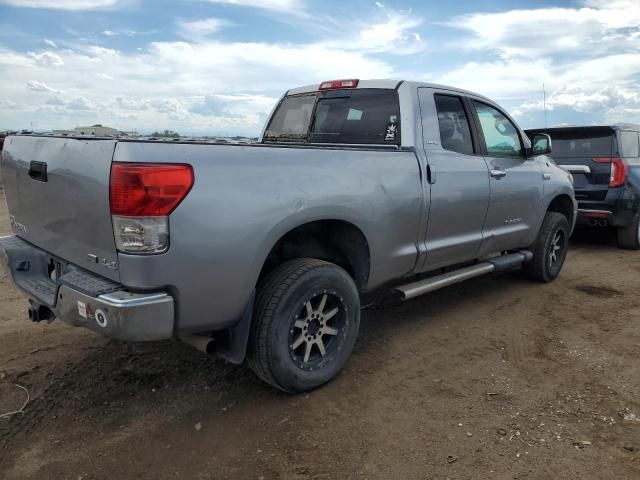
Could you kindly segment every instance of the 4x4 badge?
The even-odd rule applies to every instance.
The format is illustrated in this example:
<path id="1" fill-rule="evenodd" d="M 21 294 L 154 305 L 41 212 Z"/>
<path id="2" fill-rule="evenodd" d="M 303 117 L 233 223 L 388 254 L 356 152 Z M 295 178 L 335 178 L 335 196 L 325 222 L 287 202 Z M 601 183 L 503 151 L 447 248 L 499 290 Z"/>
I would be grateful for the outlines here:
<path id="1" fill-rule="evenodd" d="M 13 215 L 10 215 L 9 220 L 10 220 L 10 224 L 11 226 L 15 231 L 23 233 L 27 233 L 27 227 L 23 224 L 17 221 Z"/>

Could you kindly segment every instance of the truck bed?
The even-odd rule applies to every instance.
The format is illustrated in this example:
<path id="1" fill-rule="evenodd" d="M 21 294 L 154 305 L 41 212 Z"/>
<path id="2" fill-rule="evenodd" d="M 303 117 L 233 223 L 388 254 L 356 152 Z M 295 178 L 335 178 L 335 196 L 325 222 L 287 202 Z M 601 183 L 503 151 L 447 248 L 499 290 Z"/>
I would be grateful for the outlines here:
<path id="1" fill-rule="evenodd" d="M 14 233 L 51 254 L 137 291 L 163 289 L 178 298 L 176 320 L 178 330 L 194 332 L 230 326 L 241 316 L 268 254 L 279 239 L 293 228 L 320 219 L 331 219 L 350 223 L 358 228 L 369 241 L 371 268 L 367 284 L 373 289 L 386 279 L 399 277 L 412 271 L 416 263 L 423 190 L 419 163 L 414 150 L 385 146 L 355 146 L 271 144 L 223 144 L 210 141 L 182 141 L 103 139 L 19 135 L 7 138 L 2 164 L 7 200 L 12 213 Z M 186 163 L 192 165 L 195 176 L 193 188 L 169 218 L 170 248 L 166 253 L 154 255 L 134 255 L 116 252 L 109 208 L 109 170 L 112 162 Z M 47 163 L 47 182 L 32 179 L 28 173 L 32 161 Z M 89 255 L 98 255 L 99 261 L 95 263 Z"/>

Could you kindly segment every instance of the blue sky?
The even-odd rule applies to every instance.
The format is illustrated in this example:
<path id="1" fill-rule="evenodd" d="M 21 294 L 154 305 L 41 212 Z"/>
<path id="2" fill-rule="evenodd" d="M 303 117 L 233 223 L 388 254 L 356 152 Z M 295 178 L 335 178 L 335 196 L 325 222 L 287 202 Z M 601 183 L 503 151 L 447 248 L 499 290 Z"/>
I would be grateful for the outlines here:
<path id="1" fill-rule="evenodd" d="M 0 0 L 0 129 L 31 128 L 42 130 L 97 123 L 144 132 L 167 128 L 187 134 L 257 135 L 275 100 L 288 88 L 335 78 L 403 78 L 459 86 L 489 96 L 507 108 L 524 127 L 543 126 L 542 83 L 547 88 L 547 124 L 626 121 L 640 123 L 640 0 L 505 1 L 501 0 L 420 1 L 318 0 Z"/>

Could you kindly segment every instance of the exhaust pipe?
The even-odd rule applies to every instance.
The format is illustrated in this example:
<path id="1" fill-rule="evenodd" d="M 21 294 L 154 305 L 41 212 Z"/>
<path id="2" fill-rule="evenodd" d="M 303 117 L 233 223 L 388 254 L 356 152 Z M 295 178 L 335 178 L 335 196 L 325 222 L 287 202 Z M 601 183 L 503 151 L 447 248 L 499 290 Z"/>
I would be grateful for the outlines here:
<path id="1" fill-rule="evenodd" d="M 180 340 L 190 345 L 198 350 L 207 354 L 213 354 L 215 351 L 215 345 L 214 338 L 209 336 L 200 334 L 195 334 L 197 335 L 179 336 Z"/>
<path id="2" fill-rule="evenodd" d="M 602 227 L 606 227 L 608 224 L 606 220 L 599 220 L 598 225 Z"/>

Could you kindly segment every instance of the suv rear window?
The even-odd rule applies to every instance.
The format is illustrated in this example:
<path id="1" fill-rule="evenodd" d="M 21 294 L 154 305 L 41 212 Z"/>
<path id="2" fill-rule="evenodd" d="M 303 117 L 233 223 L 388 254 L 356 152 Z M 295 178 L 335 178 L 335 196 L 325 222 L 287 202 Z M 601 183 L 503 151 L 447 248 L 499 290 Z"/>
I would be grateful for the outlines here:
<path id="1" fill-rule="evenodd" d="M 571 129 L 559 131 L 552 130 L 549 132 L 552 139 L 552 157 L 557 158 L 574 158 L 585 157 L 589 158 L 604 157 L 610 157 L 613 153 L 613 132 L 609 129 L 597 129 Z"/>
<path id="2" fill-rule="evenodd" d="M 388 89 L 355 89 L 353 90 L 333 90 L 296 96 L 286 97 L 276 111 L 264 135 L 265 141 L 292 141 L 318 143 L 360 144 L 377 144 L 400 145 L 400 111 L 397 91 Z"/>

